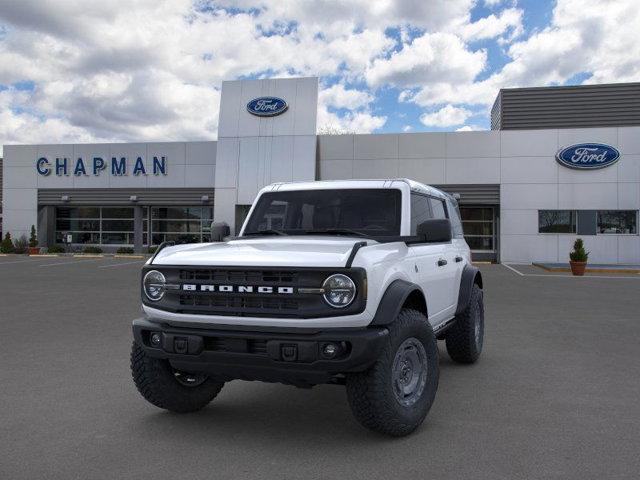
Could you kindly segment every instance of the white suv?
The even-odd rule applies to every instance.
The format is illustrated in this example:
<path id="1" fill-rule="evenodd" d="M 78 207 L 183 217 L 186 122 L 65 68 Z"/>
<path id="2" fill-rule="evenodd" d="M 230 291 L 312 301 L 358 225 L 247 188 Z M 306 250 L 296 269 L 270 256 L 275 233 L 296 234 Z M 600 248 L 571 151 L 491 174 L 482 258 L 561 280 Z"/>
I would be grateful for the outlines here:
<path id="1" fill-rule="evenodd" d="M 482 349 L 484 322 L 482 276 L 470 262 L 470 251 L 464 239 L 456 199 L 440 190 L 406 179 L 331 181 L 273 184 L 260 191 L 238 236 L 225 242 L 168 246 L 162 244 L 142 271 L 142 302 L 146 317 L 133 321 L 134 340 L 131 361 L 134 380 L 141 394 L 155 406 L 178 412 L 191 412 L 205 407 L 220 391 L 226 381 L 237 379 L 286 383 L 304 387 L 325 383 L 344 384 L 355 417 L 367 428 L 393 435 L 407 435 L 422 423 L 434 400 L 439 377 L 437 339 L 444 339 L 451 359 L 463 363 L 475 363 Z M 214 224 L 212 234 L 228 235 L 228 227 Z"/>

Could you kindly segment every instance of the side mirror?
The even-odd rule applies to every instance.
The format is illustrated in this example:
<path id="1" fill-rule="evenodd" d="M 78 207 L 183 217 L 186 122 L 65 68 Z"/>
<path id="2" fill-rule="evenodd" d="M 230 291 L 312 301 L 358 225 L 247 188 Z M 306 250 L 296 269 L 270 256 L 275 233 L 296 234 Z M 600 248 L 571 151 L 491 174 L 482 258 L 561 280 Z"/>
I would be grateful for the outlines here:
<path id="1" fill-rule="evenodd" d="M 229 225 L 224 222 L 211 222 L 211 242 L 222 242 L 224 238 L 230 236 L 230 229 Z"/>
<path id="2" fill-rule="evenodd" d="M 452 239 L 451 223 L 449 219 L 430 219 L 420 223 L 417 227 L 417 236 L 424 238 L 426 242 L 439 243 L 450 242 Z"/>

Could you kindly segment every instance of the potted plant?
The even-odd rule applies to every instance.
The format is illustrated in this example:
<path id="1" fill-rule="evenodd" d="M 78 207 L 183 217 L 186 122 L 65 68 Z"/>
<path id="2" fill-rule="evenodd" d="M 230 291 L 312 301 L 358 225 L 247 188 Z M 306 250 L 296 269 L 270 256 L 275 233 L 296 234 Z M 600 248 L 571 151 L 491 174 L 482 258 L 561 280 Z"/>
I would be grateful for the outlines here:
<path id="1" fill-rule="evenodd" d="M 589 252 L 586 252 L 584 248 L 584 244 L 582 239 L 579 238 L 574 241 L 573 250 L 570 254 L 570 265 L 573 276 L 583 276 L 586 268 Z"/>
<path id="2" fill-rule="evenodd" d="M 30 255 L 36 255 L 40 253 L 40 248 L 36 245 L 38 245 L 38 243 L 35 226 L 33 224 L 31 227 L 29 242 L 29 247 L 28 251 Z"/>

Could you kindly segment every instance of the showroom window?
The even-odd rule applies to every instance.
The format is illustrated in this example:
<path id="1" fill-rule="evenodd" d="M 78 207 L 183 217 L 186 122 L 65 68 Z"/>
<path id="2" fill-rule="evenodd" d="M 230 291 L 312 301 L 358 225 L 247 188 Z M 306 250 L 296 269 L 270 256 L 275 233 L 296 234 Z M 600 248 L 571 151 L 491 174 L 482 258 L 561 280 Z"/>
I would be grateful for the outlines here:
<path id="1" fill-rule="evenodd" d="M 637 223 L 637 211 L 631 210 L 603 210 L 597 212 L 597 234 L 638 234 Z"/>
<path id="2" fill-rule="evenodd" d="M 213 217 L 213 207 L 187 206 L 189 207 L 151 207 L 151 237 L 152 245 L 158 245 L 164 241 L 174 241 L 177 243 L 189 243 L 206 242 L 210 241 L 210 227 Z"/>
<path id="3" fill-rule="evenodd" d="M 494 215 L 494 209 L 491 207 L 470 207 L 460 207 L 460 211 L 464 233 L 464 237 L 471 250 L 476 251 L 487 251 L 491 252 L 496 250 L 496 233 Z"/>
<path id="4" fill-rule="evenodd" d="M 72 243 L 83 244 L 119 244 L 132 245 L 134 241 L 134 207 L 56 207 L 56 243 L 64 243 L 64 235 L 71 235 Z"/>
<path id="5" fill-rule="evenodd" d="M 571 210 L 540 210 L 538 213 L 539 233 L 576 233 L 577 222 L 576 221 L 576 212 Z"/>

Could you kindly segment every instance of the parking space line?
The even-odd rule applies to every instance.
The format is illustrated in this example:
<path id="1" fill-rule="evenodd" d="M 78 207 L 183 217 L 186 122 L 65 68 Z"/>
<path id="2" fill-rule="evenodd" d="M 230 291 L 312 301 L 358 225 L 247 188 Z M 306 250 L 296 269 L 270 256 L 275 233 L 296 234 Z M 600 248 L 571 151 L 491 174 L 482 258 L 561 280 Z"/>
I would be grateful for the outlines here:
<path id="1" fill-rule="evenodd" d="M 640 277 L 626 276 L 613 276 L 593 275 L 575 276 L 571 275 L 551 274 L 526 274 L 519 271 L 506 263 L 502 263 L 502 265 L 520 276 L 525 277 L 544 277 L 567 278 L 581 278 L 604 279 L 625 279 L 640 280 Z"/>
<path id="2" fill-rule="evenodd" d="M 97 258 L 88 260 L 85 259 L 77 261 L 60 262 L 47 264 L 39 265 L 39 267 L 46 267 L 60 265 L 66 265 L 84 263 L 94 262 L 103 259 L 101 258 Z"/>
<path id="3" fill-rule="evenodd" d="M 100 269 L 117 267 L 126 265 L 139 264 L 144 263 L 144 260 L 137 260 L 139 261 L 126 262 L 114 264 L 107 265 L 103 265 L 98 267 Z"/>
<path id="4" fill-rule="evenodd" d="M 502 263 L 503 266 L 507 268 L 513 272 L 514 272 L 520 276 L 524 276 L 526 275 L 522 273 L 516 269 L 505 263 Z"/>

